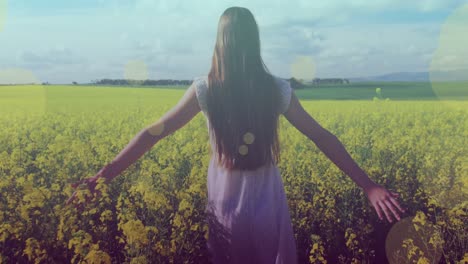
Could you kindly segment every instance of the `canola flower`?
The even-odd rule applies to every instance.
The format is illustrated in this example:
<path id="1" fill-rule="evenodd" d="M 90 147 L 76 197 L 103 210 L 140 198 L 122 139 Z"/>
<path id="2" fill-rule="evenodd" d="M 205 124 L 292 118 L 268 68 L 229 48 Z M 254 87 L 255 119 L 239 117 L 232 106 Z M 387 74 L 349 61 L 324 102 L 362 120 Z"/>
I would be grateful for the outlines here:
<path id="1" fill-rule="evenodd" d="M 143 106 L 125 105 L 114 106 L 113 102 L 91 105 L 88 111 L 78 104 L 69 103 L 67 111 L 61 104 L 48 106 L 50 110 L 40 121 L 26 114 L 0 116 L 3 125 L 0 143 L 0 262 L 87 263 L 97 263 L 98 258 L 105 263 L 185 263 L 206 263 L 209 257 L 205 245 L 209 232 L 206 220 L 206 173 L 209 163 L 209 147 L 205 119 L 200 115 L 183 129 L 163 140 L 111 183 L 98 182 L 93 194 L 84 185 L 76 192 L 76 201 L 80 208 L 65 206 L 63 201 L 74 192 L 69 183 L 94 174 L 126 144 L 130 135 L 171 107 L 166 102 L 178 97 L 168 92 L 158 101 L 148 96 Z M 414 230 L 427 233 L 427 244 L 434 248 L 442 247 L 440 261 L 448 263 L 465 263 L 468 259 L 466 218 L 467 214 L 466 148 L 463 143 L 468 129 L 466 112 L 440 107 L 433 102 L 390 102 L 382 104 L 367 102 L 304 102 L 305 109 L 316 117 L 318 121 L 339 137 L 351 154 L 374 180 L 402 194 L 401 201 L 408 209 Z M 382 232 L 382 225 L 362 193 L 313 144 L 281 118 L 280 123 L 281 160 L 279 167 L 284 181 L 298 248 L 299 259 L 306 263 L 373 263 L 376 259 L 378 232 Z M 427 254 L 413 237 L 401 242 L 402 258 L 419 263 L 432 262 L 432 255 Z M 255 143 L 255 135 L 246 134 L 242 139 L 246 148 Z M 158 126 L 153 131 L 156 135 L 165 129 Z M 142 108 L 141 119 L 134 118 Z M 467 106 L 464 102 L 453 103 Z"/>

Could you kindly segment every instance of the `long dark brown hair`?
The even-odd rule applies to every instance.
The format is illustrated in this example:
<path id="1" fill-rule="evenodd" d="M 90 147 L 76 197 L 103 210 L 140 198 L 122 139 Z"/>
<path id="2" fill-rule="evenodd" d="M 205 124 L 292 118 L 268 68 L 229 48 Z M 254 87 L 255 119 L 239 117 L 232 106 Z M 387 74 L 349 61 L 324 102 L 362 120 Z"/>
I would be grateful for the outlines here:
<path id="1" fill-rule="evenodd" d="M 225 168 L 232 169 L 254 170 L 263 165 L 277 164 L 280 157 L 278 134 L 280 94 L 273 75 L 268 70 L 261 57 L 260 48 L 259 30 L 253 15 L 248 9 L 240 7 L 230 7 L 220 16 L 215 47 L 212 59 L 212 64 L 208 77 L 207 105 L 209 114 L 210 134 L 215 138 L 217 159 L 218 163 Z"/>

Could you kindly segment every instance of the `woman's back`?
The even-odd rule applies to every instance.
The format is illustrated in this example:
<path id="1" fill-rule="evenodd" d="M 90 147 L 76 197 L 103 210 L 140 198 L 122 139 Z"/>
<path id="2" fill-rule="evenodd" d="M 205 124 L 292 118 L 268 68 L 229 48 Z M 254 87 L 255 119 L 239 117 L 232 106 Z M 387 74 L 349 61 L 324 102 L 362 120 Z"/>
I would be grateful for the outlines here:
<path id="1" fill-rule="evenodd" d="M 207 121 L 207 126 L 209 132 L 211 127 L 209 120 L 208 113 L 208 97 L 207 99 L 208 91 L 208 76 L 201 76 L 194 78 L 194 82 L 196 93 L 200 108 Z M 283 114 L 287 111 L 291 98 L 292 93 L 292 89 L 289 82 L 276 76 L 272 76 L 274 80 L 275 87 L 272 87 L 272 89 L 278 89 L 280 96 L 279 104 L 275 106 L 279 114 Z M 249 154 L 249 148 L 255 140 L 256 136 L 254 133 L 247 132 L 242 136 L 243 143 L 238 149 L 239 154 L 247 158 L 252 157 L 253 153 Z M 210 133 L 211 153 L 218 154 L 215 148 L 216 142 L 212 133 Z M 244 107 L 242 102 L 236 102 L 240 108 Z"/>
<path id="2" fill-rule="evenodd" d="M 207 178 L 208 200 L 206 211 L 208 217 L 209 231 L 208 246 L 214 263 L 297 263 L 295 241 L 286 197 L 282 180 L 277 165 L 267 164 L 254 170 L 226 169 L 219 164 L 214 154 L 210 161 Z M 208 113 L 206 102 L 206 96 L 208 87 L 207 76 L 195 78 L 196 93 L 202 113 L 207 117 Z M 280 113 L 284 113 L 288 107 L 292 90 L 288 82 L 275 76 L 277 87 L 281 92 Z M 215 142 L 210 135 L 210 142 L 213 151 Z M 208 130 L 210 126 L 208 118 L 206 118 Z"/>

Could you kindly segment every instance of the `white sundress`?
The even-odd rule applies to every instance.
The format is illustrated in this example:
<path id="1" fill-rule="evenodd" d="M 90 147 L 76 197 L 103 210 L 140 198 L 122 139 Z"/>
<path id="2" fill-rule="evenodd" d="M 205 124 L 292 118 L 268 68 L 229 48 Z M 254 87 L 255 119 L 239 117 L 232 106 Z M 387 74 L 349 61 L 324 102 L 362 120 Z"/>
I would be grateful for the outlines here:
<path id="1" fill-rule="evenodd" d="M 209 228 L 207 245 L 214 264 L 229 263 L 235 264 L 239 263 L 246 264 L 252 263 L 261 264 L 297 264 L 296 245 L 289 210 L 282 180 L 278 167 L 274 165 L 265 165 L 255 170 L 228 170 L 218 165 L 217 161 L 213 155 L 210 160 L 207 179 L 208 199 L 205 210 Z M 206 93 L 208 86 L 207 76 L 201 76 L 194 79 L 197 99 L 201 109 L 207 121 L 208 130 L 210 125 L 207 114 Z M 282 100 L 279 106 L 281 113 L 285 112 L 289 105 L 292 89 L 288 81 L 275 77 L 277 83 L 282 95 Z M 216 153 L 214 148 L 215 144 L 214 140 L 210 135 L 210 141 L 212 153 Z"/>

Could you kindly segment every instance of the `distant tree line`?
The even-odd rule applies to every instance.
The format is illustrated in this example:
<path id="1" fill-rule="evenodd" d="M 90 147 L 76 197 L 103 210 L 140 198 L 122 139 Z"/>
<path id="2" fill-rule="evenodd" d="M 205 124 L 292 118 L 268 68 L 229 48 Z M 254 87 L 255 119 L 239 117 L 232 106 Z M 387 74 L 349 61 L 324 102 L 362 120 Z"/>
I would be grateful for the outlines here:
<path id="1" fill-rule="evenodd" d="M 92 82 L 93 84 L 100 85 L 117 85 L 122 86 L 131 85 L 152 86 L 158 86 L 169 85 L 173 86 L 182 85 L 189 85 L 194 81 L 192 80 L 174 80 L 170 79 L 152 80 L 140 80 L 118 79 L 99 79 L 101 80 L 96 80 Z"/>
<path id="2" fill-rule="evenodd" d="M 297 79 L 293 77 L 289 79 L 287 79 L 290 83 L 291 87 L 294 89 L 303 89 L 309 87 L 313 87 L 322 85 L 326 85 L 333 84 L 333 85 L 340 84 L 348 84 L 351 82 L 347 79 L 337 78 L 316 78 L 312 80 L 312 82 L 305 83 L 302 79 L 300 80 Z M 309 85 L 311 84 L 312 86 Z"/>
<path id="3" fill-rule="evenodd" d="M 306 87 L 304 83 L 301 81 L 293 77 L 287 80 L 289 81 L 291 87 L 294 89 L 304 89 Z"/>
<path id="4" fill-rule="evenodd" d="M 194 80 L 175 80 L 171 79 L 153 80 L 140 80 L 118 79 L 102 79 L 98 80 L 92 81 L 92 84 L 98 85 L 102 85 L 131 86 L 164 86 L 191 85 Z M 301 89 L 306 87 L 302 82 L 298 80 L 294 78 L 286 79 L 290 82 L 292 89 Z M 78 83 L 74 82 L 72 83 L 76 85 Z"/>
<path id="5" fill-rule="evenodd" d="M 318 78 L 314 78 L 312 82 L 313 85 L 328 84 L 348 84 L 351 82 L 347 79 L 337 78 L 322 78 L 324 79 Z"/>
<path id="6" fill-rule="evenodd" d="M 91 82 L 92 84 L 99 85 L 131 86 L 184 86 L 192 84 L 193 80 L 176 80 L 172 79 L 150 80 L 151 79 L 145 80 L 117 79 L 110 79 L 106 78 L 106 79 L 95 80 Z M 304 89 L 311 86 L 309 85 L 315 86 L 331 84 L 348 84 L 351 82 L 347 79 L 337 78 L 316 78 L 307 84 L 303 80 L 299 80 L 293 77 L 288 79 L 287 79 L 293 89 Z M 78 83 L 74 82 L 72 83 L 75 85 Z"/>

